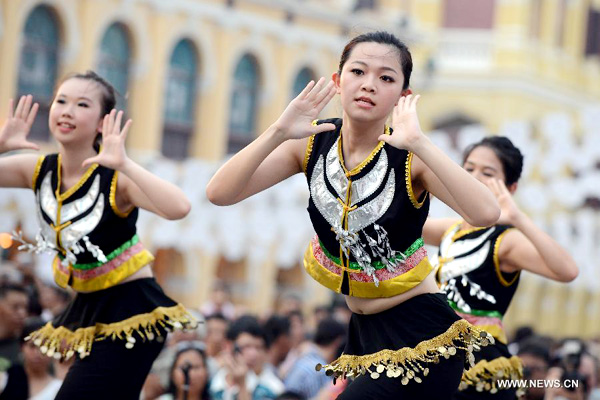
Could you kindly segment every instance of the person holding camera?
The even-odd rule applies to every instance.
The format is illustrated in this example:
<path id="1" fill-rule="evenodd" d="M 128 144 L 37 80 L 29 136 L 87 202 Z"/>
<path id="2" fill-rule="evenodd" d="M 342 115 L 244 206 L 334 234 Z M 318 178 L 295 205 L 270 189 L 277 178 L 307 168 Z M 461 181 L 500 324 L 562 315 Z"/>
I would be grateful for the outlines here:
<path id="1" fill-rule="evenodd" d="M 597 361 L 587 350 L 585 345 L 581 340 L 573 339 L 567 339 L 557 351 L 557 366 L 550 368 L 545 380 L 560 382 L 560 385 L 552 385 L 545 392 L 544 400 L 587 400 L 592 389 L 596 386 L 597 380 Z"/>
<path id="2" fill-rule="evenodd" d="M 244 315 L 233 322 L 228 329 L 227 334 L 228 341 L 223 359 L 223 366 L 212 379 L 210 387 L 210 392 L 212 400 L 255 400 L 274 399 L 280 394 L 284 392 L 284 385 L 271 368 L 267 368 L 268 340 L 263 328 L 257 319 L 250 315 Z"/>

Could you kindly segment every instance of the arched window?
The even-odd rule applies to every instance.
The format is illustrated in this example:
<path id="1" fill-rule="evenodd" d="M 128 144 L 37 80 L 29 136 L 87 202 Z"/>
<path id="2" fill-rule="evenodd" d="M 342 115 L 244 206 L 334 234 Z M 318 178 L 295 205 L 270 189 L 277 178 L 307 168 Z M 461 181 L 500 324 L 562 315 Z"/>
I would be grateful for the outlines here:
<path id="1" fill-rule="evenodd" d="M 255 136 L 256 124 L 257 103 L 259 90 L 258 67 L 255 58 L 247 53 L 239 62 L 235 70 L 230 108 L 228 153 L 236 152 L 251 142 Z"/>
<path id="2" fill-rule="evenodd" d="M 52 99 L 58 68 L 58 61 L 60 42 L 59 24 L 56 15 L 50 7 L 42 5 L 34 8 L 26 20 L 23 34 L 23 38 L 20 55 L 17 97 L 26 94 L 32 94 L 35 101 L 41 105 L 38 114 L 31 131 L 30 138 L 36 140 L 49 140 L 48 121 L 49 106 Z"/>
<path id="3" fill-rule="evenodd" d="M 194 130 L 194 117 L 196 93 L 196 73 L 198 69 L 197 51 L 190 40 L 185 39 L 178 42 L 171 56 L 166 84 L 164 103 L 164 122 L 162 146 L 162 153 L 167 157 L 175 159 L 182 159 L 188 156 L 191 138 Z"/>
<path id="4" fill-rule="evenodd" d="M 600 56 L 600 11 L 590 7 L 588 13 L 587 36 L 585 46 L 585 56 Z"/>
<path id="5" fill-rule="evenodd" d="M 101 42 L 97 62 L 97 73 L 113 85 L 117 92 L 117 109 L 127 109 L 127 103 L 126 101 L 128 89 L 131 54 L 131 41 L 126 27 L 121 23 L 113 23 L 105 32 Z"/>
<path id="6" fill-rule="evenodd" d="M 295 98 L 306 86 L 311 80 L 316 80 L 315 75 L 311 69 L 307 67 L 303 67 L 297 74 L 293 84 L 292 93 L 291 98 Z"/>

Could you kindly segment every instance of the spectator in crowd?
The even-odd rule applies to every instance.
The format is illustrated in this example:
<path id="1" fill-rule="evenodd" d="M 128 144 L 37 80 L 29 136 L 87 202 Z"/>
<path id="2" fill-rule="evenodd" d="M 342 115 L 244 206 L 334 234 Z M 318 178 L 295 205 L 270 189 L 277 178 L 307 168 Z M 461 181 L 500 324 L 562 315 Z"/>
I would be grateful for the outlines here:
<path id="1" fill-rule="evenodd" d="M 17 269 L 5 263 L 0 270 L 0 400 L 24 400 L 28 398 L 28 390 L 27 377 L 22 362 L 22 357 L 19 339 L 27 317 L 28 299 L 26 290 L 19 283 L 22 279 L 22 275 Z"/>
<path id="2" fill-rule="evenodd" d="M 517 328 L 514 334 L 513 340 L 507 346 L 511 354 L 517 354 L 519 351 L 519 347 L 520 343 L 530 337 L 535 335 L 534 331 L 531 327 L 527 326 L 522 326 Z"/>
<path id="3" fill-rule="evenodd" d="M 29 341 L 24 340 L 29 334 L 41 328 L 46 323 L 40 318 L 34 318 L 27 321 L 24 328 L 21 338 L 23 358 L 24 358 L 24 366 L 27 378 L 30 400 L 53 400 L 56 396 L 62 384 L 62 380 L 58 379 L 50 372 L 53 359 L 44 355 L 36 345 Z"/>
<path id="4" fill-rule="evenodd" d="M 236 312 L 235 308 L 231 300 L 231 293 L 227 284 L 220 280 L 215 280 L 211 292 L 210 299 L 201 306 L 201 312 L 206 317 L 219 313 L 229 320 L 234 320 Z"/>
<path id="5" fill-rule="evenodd" d="M 571 339 L 564 340 L 561 346 L 556 352 L 556 365 L 549 370 L 546 380 L 552 381 L 559 380 L 563 384 L 558 387 L 553 386 L 546 389 L 544 400 L 588 400 L 593 388 L 596 386 L 598 378 L 597 361 L 588 351 L 585 342 L 579 339 Z"/>
<path id="6" fill-rule="evenodd" d="M 519 349 L 518 355 L 523 365 L 523 380 L 544 380 L 549 370 L 550 362 L 550 342 L 544 338 L 534 335 L 527 335 L 527 338 L 520 342 L 518 347 Z M 544 387 L 529 387 L 522 400 L 540 400 L 544 399 L 545 391 Z"/>
<path id="7" fill-rule="evenodd" d="M 26 290 L 20 285 L 8 283 L 0 286 L 0 358 L 6 359 L 10 364 L 19 363 L 21 362 L 20 356 L 21 352 L 20 339 L 28 313 L 28 306 L 29 302 Z"/>
<path id="8" fill-rule="evenodd" d="M 313 316 L 314 326 L 318 326 L 319 322 L 330 317 L 331 317 L 331 308 L 326 305 L 319 305 L 314 308 L 313 312 Z"/>
<path id="9" fill-rule="evenodd" d="M 271 315 L 264 324 L 264 327 L 268 342 L 268 362 L 276 374 L 278 374 L 278 368 L 287 356 L 291 348 L 290 320 L 287 316 L 279 315 Z"/>
<path id="10" fill-rule="evenodd" d="M 348 325 L 350 321 L 352 315 L 352 311 L 349 309 L 345 299 L 343 295 L 337 294 L 333 294 L 331 305 L 331 313 L 333 317 L 338 321 L 346 325 Z"/>
<path id="11" fill-rule="evenodd" d="M 205 329 L 204 324 L 200 323 L 195 329 L 189 329 L 185 331 L 175 330 L 169 334 L 166 346 L 161 352 L 153 364 L 150 372 L 144 383 L 142 390 L 143 395 L 142 398 L 147 399 L 153 399 L 165 393 L 168 388 L 171 377 L 171 372 L 178 347 L 180 344 L 193 343 L 201 343 L 203 352 L 205 352 L 205 346 L 202 340 L 205 335 Z M 191 309 L 187 311 L 200 322 L 203 318 L 202 315 L 198 312 Z"/>
<path id="12" fill-rule="evenodd" d="M 206 345 L 206 352 L 209 371 L 211 376 L 215 375 L 222 365 L 221 358 L 226 342 L 226 334 L 229 326 L 229 322 L 223 314 L 216 313 L 206 317 L 205 322 L 206 335 L 204 340 Z"/>
<path id="13" fill-rule="evenodd" d="M 284 379 L 292 366 L 300 356 L 302 353 L 306 344 L 307 334 L 307 330 L 304 317 L 300 310 L 289 312 L 288 316 L 290 321 L 290 331 L 291 347 L 285 360 L 281 364 L 279 368 L 279 375 L 281 379 Z"/>
<path id="14" fill-rule="evenodd" d="M 287 293 L 282 295 L 280 301 L 279 300 L 278 314 L 287 315 L 293 312 L 302 312 L 302 299 L 297 295 L 293 293 Z"/>
<path id="15" fill-rule="evenodd" d="M 53 320 L 54 318 L 62 313 L 72 298 L 71 294 L 67 291 L 55 285 L 50 285 L 40 282 L 39 281 L 38 287 L 40 304 L 42 308 L 41 316 L 45 322 Z"/>
<path id="16" fill-rule="evenodd" d="M 209 400 L 209 377 L 207 365 L 207 361 L 204 342 L 196 341 L 180 342 L 175 346 L 176 350 L 175 357 L 171 367 L 169 375 L 170 379 L 167 393 L 157 398 L 160 400 Z"/>
<path id="17" fill-rule="evenodd" d="M 267 339 L 264 331 L 255 317 L 246 315 L 239 318 L 232 323 L 227 332 L 228 346 L 227 354 L 223 357 L 224 365 L 212 380 L 210 390 L 212 397 L 217 400 L 225 399 L 252 400 L 274 399 L 285 390 L 283 384 L 270 368 L 265 367 L 267 356 Z"/>
<path id="18" fill-rule="evenodd" d="M 335 319 L 331 318 L 320 322 L 314 337 L 309 347 L 294 364 L 284 380 L 286 389 L 302 395 L 307 399 L 314 399 L 322 388 L 323 388 L 331 381 L 331 377 L 317 371 L 315 366 L 328 364 L 339 356 L 339 351 L 346 335 L 345 325 Z"/>

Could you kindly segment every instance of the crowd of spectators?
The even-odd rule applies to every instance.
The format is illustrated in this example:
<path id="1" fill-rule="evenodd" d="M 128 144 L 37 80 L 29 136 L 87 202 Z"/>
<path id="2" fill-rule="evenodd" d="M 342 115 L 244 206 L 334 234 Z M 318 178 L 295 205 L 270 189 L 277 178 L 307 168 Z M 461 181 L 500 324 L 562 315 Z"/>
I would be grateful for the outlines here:
<path id="1" fill-rule="evenodd" d="M 264 315 L 248 314 L 231 302 L 226 283 L 216 282 L 209 301 L 192 311 L 203 322 L 193 331 L 171 333 L 162 353 L 156 361 L 141 393 L 141 399 L 178 400 L 247 400 L 270 399 L 284 400 L 335 399 L 348 382 L 338 380 L 334 386 L 332 378 L 314 368 L 318 364 L 327 364 L 339 356 L 343 350 L 350 313 L 342 297 L 332 297 L 331 302 L 307 311 L 298 296 L 287 294 L 278 300 L 278 308 Z M 30 266 L 3 262 L 0 266 L 0 399 L 53 399 L 70 365 L 45 355 L 34 344 L 23 340 L 29 333 L 41 327 L 64 309 L 73 294 L 37 277 Z M 558 339 L 536 334 L 533 329 L 526 327 L 518 329 L 509 347 L 512 353 L 520 357 L 524 366 L 524 380 L 538 383 L 527 387 L 523 400 L 600 400 L 599 368 L 600 342 L 575 338 Z M 579 383 L 573 387 L 548 387 L 543 382 L 567 381 Z"/>

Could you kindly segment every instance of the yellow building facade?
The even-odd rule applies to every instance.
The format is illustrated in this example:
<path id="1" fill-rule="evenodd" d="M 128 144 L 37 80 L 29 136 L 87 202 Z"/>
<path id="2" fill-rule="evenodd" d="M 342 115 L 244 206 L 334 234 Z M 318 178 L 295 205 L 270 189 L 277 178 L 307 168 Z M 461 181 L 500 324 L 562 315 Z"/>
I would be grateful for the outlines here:
<path id="1" fill-rule="evenodd" d="M 284 109 L 300 83 L 335 72 L 342 48 L 351 35 L 377 29 L 391 30 L 408 43 L 414 58 L 413 90 L 422 94 L 420 117 L 424 130 L 450 131 L 478 123 L 486 132 L 497 133 L 507 121 L 525 121 L 533 127 L 532 138 L 538 138 L 537 128 L 545 117 L 558 112 L 573 121 L 575 140 L 588 134 L 581 127 L 581 112 L 600 100 L 600 1 L 592 0 L 147 0 L 0 0 L 0 110 L 7 110 L 8 100 L 30 88 L 46 93 L 67 73 L 98 69 L 116 77 L 122 97 L 120 102 L 134 122 L 128 140 L 128 152 L 141 163 L 165 156 L 174 160 L 175 169 L 191 159 L 214 164 L 269 126 Z M 261 279 L 252 280 L 246 256 L 234 262 L 198 249 L 181 253 L 163 251 L 156 262 L 166 281 L 173 274 L 186 281 L 188 290 L 178 291 L 174 285 L 174 296 L 193 306 L 205 301 L 216 276 L 232 281 L 239 290 L 233 297 L 253 311 L 272 309 L 281 293 L 276 283 L 293 288 L 306 299 L 307 308 L 328 301 L 328 293 L 307 281 L 300 265 L 281 271 L 276 257 L 268 256 L 260 261 Z M 582 322 L 596 311 L 581 308 L 592 298 L 598 299 L 600 290 L 579 291 L 573 286 L 551 286 L 560 305 L 577 293 L 575 323 L 567 327 L 549 321 L 555 313 L 566 315 L 560 307 L 534 306 L 532 300 L 519 300 L 507 318 L 507 327 L 536 322 L 540 309 L 551 311 L 539 326 L 543 332 L 570 334 L 572 329 L 589 336 L 600 332 L 600 327 Z M 522 290 L 537 291 L 547 283 L 524 280 Z M 326 116 L 339 116 L 340 108 L 335 101 L 322 113 Z M 561 208 L 553 203 L 543 210 L 528 210 L 543 216 Z M 49 140 L 42 140 L 47 151 L 54 147 Z"/>

